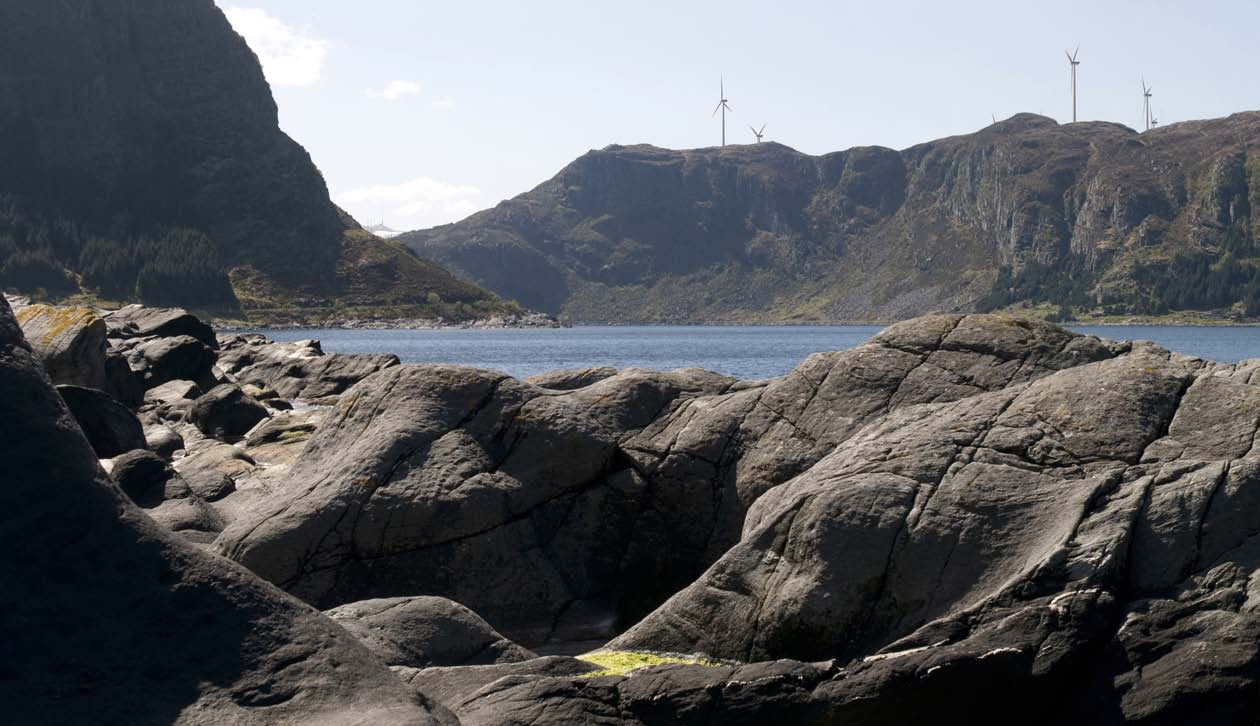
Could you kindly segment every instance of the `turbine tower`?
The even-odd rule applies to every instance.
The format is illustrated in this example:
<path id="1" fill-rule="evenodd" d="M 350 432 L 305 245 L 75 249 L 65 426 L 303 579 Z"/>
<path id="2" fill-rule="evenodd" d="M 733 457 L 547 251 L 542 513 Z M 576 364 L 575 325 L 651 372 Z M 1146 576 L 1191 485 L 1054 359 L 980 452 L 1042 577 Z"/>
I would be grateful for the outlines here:
<path id="1" fill-rule="evenodd" d="M 1152 96 L 1152 92 L 1153 88 L 1147 86 L 1143 77 L 1142 82 L 1144 101 L 1144 114 L 1145 130 L 1148 131 L 1151 129 L 1153 119 L 1150 100 Z"/>
<path id="2" fill-rule="evenodd" d="M 750 125 L 749 127 L 752 132 L 756 138 L 756 143 L 761 143 L 765 128 L 766 124 L 763 123 L 763 125 L 760 130 L 755 128 Z"/>
<path id="3" fill-rule="evenodd" d="M 731 110 L 724 92 L 724 79 L 720 79 L 720 100 L 714 112 L 715 116 L 720 110 L 722 113 L 722 146 L 725 147 L 725 116 L 727 112 Z"/>
<path id="4" fill-rule="evenodd" d="M 1074 52 L 1070 53 L 1065 52 L 1070 64 L 1071 72 L 1072 112 L 1072 122 L 1077 123 L 1077 67 L 1080 63 L 1077 59 L 1079 52 L 1079 44 Z"/>

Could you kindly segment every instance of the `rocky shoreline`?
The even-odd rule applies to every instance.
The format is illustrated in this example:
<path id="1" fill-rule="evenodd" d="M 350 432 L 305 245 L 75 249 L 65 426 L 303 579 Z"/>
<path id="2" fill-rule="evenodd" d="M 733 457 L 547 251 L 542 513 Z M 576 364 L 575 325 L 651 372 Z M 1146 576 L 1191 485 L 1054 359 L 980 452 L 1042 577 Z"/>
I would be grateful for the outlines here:
<path id="1" fill-rule="evenodd" d="M 222 332 L 236 332 L 262 329 L 279 330 L 333 329 L 356 330 L 446 330 L 469 329 L 546 329 L 567 327 L 553 317 L 539 313 L 524 313 L 522 314 L 500 315 L 463 321 L 449 321 L 439 318 L 402 318 L 380 319 L 332 318 L 316 324 L 278 323 L 269 324 L 211 321 L 215 329 Z"/>
<path id="2" fill-rule="evenodd" d="M 396 357 L 325 354 L 317 341 L 281 343 L 216 330 L 183 310 L 130 307 L 110 313 L 36 305 L 13 311 L 0 305 L 0 440 L 9 473 L 3 539 L 20 556 L 4 564 L 0 614 L 11 662 L 0 684 L 13 723 L 344 724 L 882 724 L 934 719 L 969 723 L 1222 724 L 1254 721 L 1260 704 L 1260 361 L 1216 365 L 1144 344 L 1106 342 L 1043 323 L 990 315 L 935 315 L 896 324 L 852 351 L 816 354 L 784 377 L 747 382 L 700 370 L 562 370 L 526 380 L 458 366 L 401 365 Z M 624 659 L 644 668 L 600 670 Z"/>

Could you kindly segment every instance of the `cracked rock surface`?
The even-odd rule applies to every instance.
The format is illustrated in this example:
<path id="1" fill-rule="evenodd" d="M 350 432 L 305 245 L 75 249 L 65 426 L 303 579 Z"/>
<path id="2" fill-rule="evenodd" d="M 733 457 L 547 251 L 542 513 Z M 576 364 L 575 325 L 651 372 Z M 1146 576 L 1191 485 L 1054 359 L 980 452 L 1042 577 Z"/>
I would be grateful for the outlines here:
<path id="1" fill-rule="evenodd" d="M 319 604 L 419 593 L 450 596 L 522 643 L 613 635 L 608 649 L 705 654 L 728 666 L 665 665 L 620 676 L 579 677 L 532 661 L 495 665 L 492 678 L 456 669 L 403 669 L 408 682 L 434 689 L 465 724 L 490 723 L 894 723 L 945 716 L 996 724 L 1030 701 L 1039 704 L 1028 723 L 1235 723 L 1256 716 L 1259 651 L 1260 508 L 1260 363 L 1213 364 L 1142 344 L 1111 344 L 1043 324 L 976 315 L 932 316 L 902 323 L 849 352 L 814 355 L 786 377 L 743 382 L 695 371 L 624 371 L 583 386 L 546 389 L 485 371 L 404 365 L 370 377 L 342 397 L 282 486 L 218 538 L 218 549 L 297 595 Z"/>
<path id="2" fill-rule="evenodd" d="M 691 582 L 739 540 L 745 514 L 757 498 L 812 466 L 870 423 L 915 404 L 961 399 L 1026 383 L 1065 368 L 1111 358 L 1129 349 L 1042 325 L 985 316 L 933 316 L 895 326 L 858 349 L 812 356 L 787 377 L 748 383 L 693 369 L 668 373 L 628 370 L 573 389 L 543 388 L 496 373 L 448 366 L 400 366 L 378 373 L 343 395 L 274 496 L 225 530 L 217 546 L 256 572 L 322 608 L 366 598 L 435 593 L 471 607 L 510 637 L 528 645 L 554 640 L 606 638 L 624 629 Z"/>

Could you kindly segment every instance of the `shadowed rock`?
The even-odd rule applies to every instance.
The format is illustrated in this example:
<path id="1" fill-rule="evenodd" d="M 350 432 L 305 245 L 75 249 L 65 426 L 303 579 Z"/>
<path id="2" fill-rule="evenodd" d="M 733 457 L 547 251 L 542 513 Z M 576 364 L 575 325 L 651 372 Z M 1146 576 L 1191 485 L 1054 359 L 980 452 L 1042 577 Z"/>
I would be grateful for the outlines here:
<path id="1" fill-rule="evenodd" d="M 143 426 L 134 413 L 102 391 L 78 386 L 58 385 L 57 389 L 99 458 L 111 458 L 136 449 L 144 449 L 147 445 Z"/>
<path id="2" fill-rule="evenodd" d="M 352 603 L 329 610 L 326 614 L 348 630 L 387 665 L 416 668 L 436 666 L 469 666 L 521 662 L 537 656 L 505 638 L 469 609 L 443 597 L 423 597 L 379 599 Z"/>
<path id="3" fill-rule="evenodd" d="M 261 403 L 244 393 L 237 384 L 220 384 L 194 400 L 187 419 L 208 436 L 224 441 L 231 442 L 240 439 L 260 422 L 268 418 L 270 414 Z"/>
<path id="4" fill-rule="evenodd" d="M 21 556 L 0 558 L 0 628 L 6 652 L 0 695 L 11 723 L 327 724 L 452 724 L 449 714 L 439 719 L 416 691 L 405 686 L 348 634 L 325 617 L 231 564 L 202 552 L 157 528 L 106 476 L 37 359 L 23 339 L 7 303 L 0 303 L 0 398 L 7 407 L 0 419 L 0 460 L 6 463 L 5 487 L 0 487 L 0 543 Z"/>

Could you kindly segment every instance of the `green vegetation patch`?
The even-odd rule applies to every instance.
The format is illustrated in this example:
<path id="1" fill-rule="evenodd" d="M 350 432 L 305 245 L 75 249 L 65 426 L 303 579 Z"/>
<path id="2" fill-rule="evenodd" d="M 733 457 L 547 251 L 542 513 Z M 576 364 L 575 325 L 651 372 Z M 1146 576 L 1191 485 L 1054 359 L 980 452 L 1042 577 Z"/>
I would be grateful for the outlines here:
<path id="1" fill-rule="evenodd" d="M 722 665 L 718 662 L 700 657 L 674 654 L 661 654 L 638 651 L 597 651 L 578 656 L 578 659 L 601 667 L 601 670 L 581 675 L 584 678 L 602 676 L 610 676 L 623 675 L 642 668 L 668 664 L 684 664 L 711 667 Z"/>

